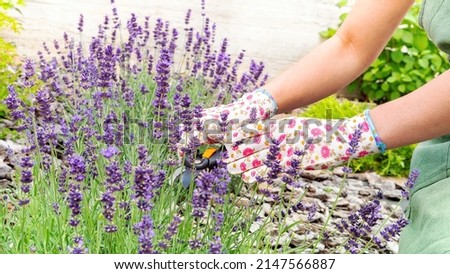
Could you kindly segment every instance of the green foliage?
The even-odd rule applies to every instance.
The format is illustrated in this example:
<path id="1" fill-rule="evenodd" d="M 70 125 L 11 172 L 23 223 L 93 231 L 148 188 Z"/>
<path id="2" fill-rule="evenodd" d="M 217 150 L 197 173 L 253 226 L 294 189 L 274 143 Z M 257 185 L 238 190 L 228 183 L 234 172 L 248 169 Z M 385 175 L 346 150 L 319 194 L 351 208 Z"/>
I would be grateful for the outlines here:
<path id="1" fill-rule="evenodd" d="M 380 175 L 384 176 L 407 177 L 409 172 L 410 161 L 415 145 L 413 145 L 395 149 L 389 150 L 383 154 L 376 154 L 367 156 L 356 160 L 352 160 L 351 165 L 354 171 L 373 171 Z M 330 96 L 308 107 L 301 114 L 302 117 L 312 117 L 320 119 L 339 119 L 351 117 L 361 113 L 366 109 L 371 106 L 371 104 L 358 102 L 345 99 L 339 99 L 334 96 Z"/>
<path id="2" fill-rule="evenodd" d="M 419 26 L 417 18 L 420 8 L 421 1 L 417 1 L 411 9 L 400 25 L 387 45 L 376 61 L 368 68 L 364 74 L 348 86 L 349 91 L 360 90 L 362 94 L 372 101 L 380 103 L 396 99 L 410 92 L 415 90 L 441 73 L 450 68 L 449 64 L 446 60 L 445 54 L 438 49 L 434 44 L 430 42 L 424 30 Z M 336 29 L 329 29 L 321 33 L 322 37 L 329 38 L 335 34 Z M 347 12 L 340 16 L 341 24 L 347 15 Z M 347 1 L 345 0 L 338 4 L 342 7 L 347 5 Z"/>
<path id="3" fill-rule="evenodd" d="M 352 168 L 356 171 L 373 171 L 382 176 L 407 177 L 409 173 L 409 169 L 411 160 L 411 157 L 415 147 L 415 145 L 411 145 L 400 148 L 389 150 L 383 154 L 378 154 L 372 155 L 352 161 Z"/>
<path id="4" fill-rule="evenodd" d="M 322 119 L 339 119 L 351 117 L 363 112 L 366 109 L 374 105 L 373 104 L 362 102 L 352 101 L 347 99 L 341 98 L 337 98 L 334 94 L 318 102 L 307 107 L 301 114 L 302 117 L 308 117 Z"/>
<path id="5" fill-rule="evenodd" d="M 17 56 L 15 46 L 11 43 L 7 41 L 0 37 L 0 118 L 5 117 L 7 113 L 6 107 L 1 102 L 7 95 L 7 86 L 12 83 L 17 79 L 16 66 L 16 60 Z M 2 0 L 0 3 L 0 30 L 11 30 L 16 32 L 20 31 L 21 27 L 20 23 L 14 18 L 10 16 L 7 12 L 12 9 L 18 11 L 17 6 L 24 4 L 24 0 Z"/>

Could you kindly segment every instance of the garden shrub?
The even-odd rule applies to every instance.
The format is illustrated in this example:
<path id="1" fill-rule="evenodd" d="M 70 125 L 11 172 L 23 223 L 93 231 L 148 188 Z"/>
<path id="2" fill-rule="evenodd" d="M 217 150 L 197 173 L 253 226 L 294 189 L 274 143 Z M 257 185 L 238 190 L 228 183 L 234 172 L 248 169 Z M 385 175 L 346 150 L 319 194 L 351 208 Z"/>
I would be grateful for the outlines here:
<path id="1" fill-rule="evenodd" d="M 380 55 L 372 65 L 357 79 L 348 86 L 348 91 L 352 92 L 356 90 L 361 92 L 363 96 L 372 101 L 380 103 L 396 99 L 420 87 L 441 73 L 450 68 L 450 66 L 446 59 L 446 55 L 442 52 L 430 41 L 426 33 L 418 24 L 418 15 L 422 1 L 416 1 Z M 322 37 L 328 38 L 334 35 L 336 29 L 331 28 L 321 33 Z M 339 7 L 346 7 L 348 1 L 344 0 L 339 3 Z M 346 17 L 348 13 L 343 13 L 340 18 L 342 22 Z"/>
<path id="2" fill-rule="evenodd" d="M 267 79 L 263 63 L 253 60 L 242 74 L 236 74 L 243 63 L 244 51 L 235 59 L 228 52 L 228 39 L 216 42 L 215 26 L 205 14 L 202 0 L 203 29 L 195 31 L 190 24 L 191 11 L 187 11 L 185 28 L 182 33 L 171 27 L 170 22 L 157 18 L 152 25 L 150 16 L 139 20 L 133 13 L 126 22 L 122 22 L 115 6 L 100 26 L 98 34 L 85 45 L 64 33 L 63 39 L 40 52 L 38 61 L 25 59 L 19 79 L 7 88 L 9 93 L 5 100 L 17 129 L 27 139 L 21 157 L 13 157 L 15 168 L 13 183 L 18 189 L 2 194 L 0 206 L 0 253 L 280 253 L 315 252 L 318 242 L 338 232 L 330 220 L 344 185 L 343 180 L 323 227 L 317 237 L 307 240 L 306 233 L 302 245 L 292 248 L 289 241 L 281 242 L 281 237 L 290 237 L 293 229 L 304 221 L 290 221 L 286 216 L 295 212 L 303 212 L 311 221 L 318 210 L 317 205 L 302 201 L 305 191 L 298 177 L 289 186 L 281 185 L 278 193 L 273 193 L 259 185 L 247 186 L 237 177 L 231 178 L 222 162 L 215 169 L 204 171 L 186 188 L 172 176 L 182 162 L 176 153 L 180 139 L 179 122 L 186 128 L 202 126 L 195 123 L 203 108 L 226 103 L 264 84 Z M 349 240 L 330 252 L 364 252 L 364 243 L 384 245 L 398 236 L 399 229 L 406 224 L 404 217 L 390 224 L 381 216 L 380 197 L 351 215 L 351 225 L 338 228 L 349 232 Z M 197 147 L 194 139 L 185 154 L 194 158 Z M 31 105 L 25 104 L 17 94 L 31 94 Z M 274 202 L 269 212 L 264 211 L 262 205 L 268 199 Z M 248 204 L 239 206 L 241 191 L 248 197 Z M 277 236 L 267 232 L 276 221 Z M 305 221 L 305 232 L 317 224 Z M 364 239 L 353 232 L 359 232 L 364 227 Z M 83 33 L 83 21 L 81 16 L 78 28 Z M 291 190 L 291 199 L 280 196 Z"/>
<path id="3" fill-rule="evenodd" d="M 17 56 L 16 52 L 15 47 L 12 43 L 5 40 L 4 38 L 0 37 L 0 118 L 4 118 L 6 115 L 7 109 L 1 101 L 6 98 L 7 94 L 7 86 L 15 81 L 17 76 L 16 69 L 17 71 Z M 5 30 L 11 30 L 15 32 L 20 31 L 21 27 L 20 23 L 15 19 L 9 15 L 8 15 L 7 11 L 15 9 L 17 10 L 17 7 L 24 4 L 24 0 L 4 0 L 0 2 L 0 31 Z M 0 129 L 0 135 L 2 132 Z"/>

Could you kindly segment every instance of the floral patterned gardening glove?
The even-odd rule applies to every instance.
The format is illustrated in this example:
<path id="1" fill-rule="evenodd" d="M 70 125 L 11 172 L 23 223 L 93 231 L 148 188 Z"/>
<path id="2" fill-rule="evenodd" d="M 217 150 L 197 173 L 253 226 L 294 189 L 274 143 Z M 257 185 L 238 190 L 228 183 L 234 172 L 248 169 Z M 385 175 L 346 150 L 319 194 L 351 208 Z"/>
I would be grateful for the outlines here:
<path id="1" fill-rule="evenodd" d="M 291 178 L 299 175 L 302 170 L 325 169 L 338 165 L 351 159 L 365 156 L 372 153 L 384 152 L 386 148 L 385 144 L 381 141 L 376 132 L 368 111 L 348 119 L 334 120 L 323 120 L 295 117 L 264 121 L 241 128 L 232 133 L 234 144 L 226 146 L 228 151 L 227 166 L 230 174 L 241 174 L 244 181 L 250 183 L 269 179 L 274 180 L 281 177 L 285 179 L 287 175 Z"/>
<path id="2" fill-rule="evenodd" d="M 252 92 L 244 94 L 241 98 L 232 103 L 203 110 L 198 119 L 194 120 L 191 126 L 182 125 L 182 131 L 178 153 L 181 157 L 189 144 L 195 139 L 198 145 L 204 144 L 225 143 L 231 143 L 231 132 L 249 123 L 255 123 L 258 121 L 268 119 L 275 115 L 278 108 L 276 103 L 272 96 L 264 89 L 258 89 Z"/>

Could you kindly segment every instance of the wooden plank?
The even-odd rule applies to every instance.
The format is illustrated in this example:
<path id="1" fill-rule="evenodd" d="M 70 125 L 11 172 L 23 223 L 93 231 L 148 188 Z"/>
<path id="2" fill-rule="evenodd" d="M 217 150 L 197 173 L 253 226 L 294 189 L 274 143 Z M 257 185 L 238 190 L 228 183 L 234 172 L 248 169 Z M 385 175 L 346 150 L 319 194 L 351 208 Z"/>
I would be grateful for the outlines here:
<path id="1" fill-rule="evenodd" d="M 304 55 L 321 41 L 319 32 L 337 23 L 339 14 L 336 4 L 337 0 L 282 0 L 278 1 L 264 0 L 206 0 L 207 14 L 217 25 L 217 36 L 219 41 L 224 37 L 229 38 L 230 52 L 236 57 L 242 48 L 247 51 L 247 55 L 265 62 L 267 70 L 272 76 L 277 74 Z M 109 0 L 28 0 L 26 7 L 21 8 L 22 14 L 15 15 L 23 24 L 24 30 L 19 34 L 6 33 L 7 39 L 14 41 L 20 54 L 34 57 L 44 41 L 51 44 L 54 39 L 61 40 L 64 32 L 79 38 L 77 31 L 78 18 L 80 14 L 84 14 L 85 28 L 82 39 L 87 40 L 96 33 L 98 24 L 102 22 L 105 14 L 110 13 L 111 7 Z M 159 17 L 169 21 L 176 27 L 183 27 L 185 14 L 188 7 L 193 10 L 193 22 L 201 25 L 200 0 L 117 0 L 115 1 L 123 20 L 127 19 L 130 13 L 134 12 L 141 18 L 148 15 L 155 19 Z"/>

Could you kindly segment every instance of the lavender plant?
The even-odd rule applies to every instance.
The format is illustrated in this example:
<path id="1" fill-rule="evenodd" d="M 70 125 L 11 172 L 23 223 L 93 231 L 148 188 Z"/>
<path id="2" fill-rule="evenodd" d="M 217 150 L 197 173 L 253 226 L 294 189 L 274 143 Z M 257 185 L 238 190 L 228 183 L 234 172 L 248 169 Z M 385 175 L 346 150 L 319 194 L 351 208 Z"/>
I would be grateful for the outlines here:
<path id="1" fill-rule="evenodd" d="M 327 221 L 320 237 L 307 240 L 308 231 L 317 225 L 316 213 L 324 210 L 314 203 L 305 201 L 305 185 L 298 170 L 304 151 L 295 151 L 299 157 L 281 183 L 277 181 L 280 170 L 276 155 L 279 149 L 275 141 L 265 162 L 271 167 L 270 176 L 254 186 L 246 186 L 237 178 L 231 178 L 224 163 L 219 163 L 217 168 L 201 172 L 186 190 L 173 177 L 174 170 L 182 163 L 175 152 L 180 138 L 179 123 L 185 128 L 202 127 L 194 122 L 204 107 L 226 103 L 264 84 L 268 77 L 261 62 L 250 60 L 248 68 L 243 73 L 244 50 L 234 61 L 228 51 L 228 39 L 216 42 L 216 27 L 206 15 L 202 0 L 202 30 L 195 30 L 191 25 L 192 10 L 187 11 L 184 28 L 181 32 L 162 19 L 146 17 L 141 20 L 133 13 L 126 22 L 122 22 L 112 0 L 112 11 L 99 26 L 98 34 L 85 44 L 64 34 L 62 42 L 55 41 L 52 46 L 45 44 L 37 60 L 24 60 L 22 77 L 9 90 L 5 103 L 27 144 L 17 161 L 14 182 L 18 187 L 14 193 L 4 196 L 0 205 L 0 253 L 246 253 L 313 252 L 318 240 L 328 239 Z M 301 221 L 289 219 L 295 213 L 305 214 L 302 243 L 293 249 L 285 237 L 294 237 L 292 231 Z M 30 105 L 25 104 L 16 94 L 33 89 L 38 89 Z M 361 209 L 357 215 L 364 219 L 370 213 L 362 213 L 378 207 L 375 201 L 372 207 Z M 384 235 L 396 235 L 397 227 L 381 231 Z M 83 33 L 85 19 L 81 15 L 77 29 Z M 351 235 L 348 245 L 355 246 L 358 239 Z M 197 151 L 195 139 L 189 150 Z M 277 235 L 267 235 L 276 226 Z M 264 205 L 268 200 L 272 206 L 268 211 Z M 350 146 L 349 151 L 357 145 L 356 139 Z M 291 198 L 286 201 L 284 193 L 290 193 Z"/>

